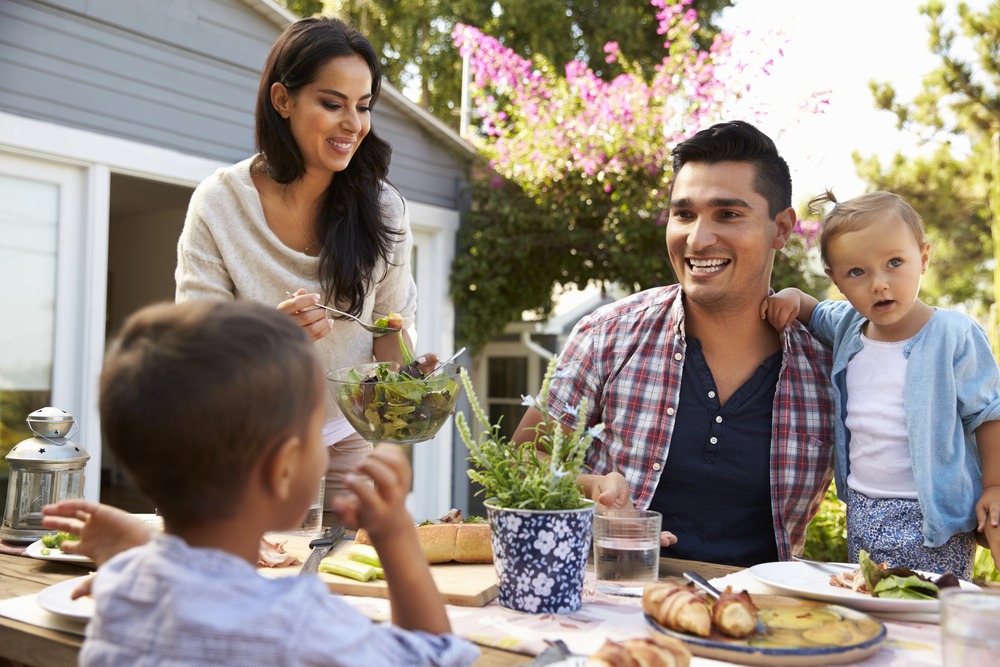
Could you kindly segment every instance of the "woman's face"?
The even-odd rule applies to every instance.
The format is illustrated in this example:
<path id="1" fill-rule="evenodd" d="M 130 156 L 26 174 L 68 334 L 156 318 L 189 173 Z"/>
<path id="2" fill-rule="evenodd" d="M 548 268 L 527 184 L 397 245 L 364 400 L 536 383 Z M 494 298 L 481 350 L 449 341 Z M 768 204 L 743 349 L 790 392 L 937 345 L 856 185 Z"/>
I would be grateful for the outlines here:
<path id="1" fill-rule="evenodd" d="M 272 84 L 271 96 L 274 107 L 288 122 L 293 136 L 303 157 L 306 172 L 320 172 L 335 173 L 345 169 L 371 127 L 371 102 L 372 76 L 366 61 L 358 54 L 331 59 L 319 68 L 317 78 L 291 95 L 281 83 Z"/>

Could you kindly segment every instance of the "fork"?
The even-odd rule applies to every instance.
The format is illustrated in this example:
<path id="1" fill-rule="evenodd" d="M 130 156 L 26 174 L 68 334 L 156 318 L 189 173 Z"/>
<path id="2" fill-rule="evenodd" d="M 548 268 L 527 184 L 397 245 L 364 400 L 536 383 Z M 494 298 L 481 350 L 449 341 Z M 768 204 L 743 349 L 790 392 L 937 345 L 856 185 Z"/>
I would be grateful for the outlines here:
<path id="1" fill-rule="evenodd" d="M 316 303 L 314 307 L 325 309 L 339 315 L 352 319 L 362 327 L 372 333 L 381 335 L 399 332 L 401 330 L 397 328 L 377 326 L 366 322 L 353 315 L 322 304 Z M 294 298 L 296 295 L 286 291 L 286 295 Z"/>

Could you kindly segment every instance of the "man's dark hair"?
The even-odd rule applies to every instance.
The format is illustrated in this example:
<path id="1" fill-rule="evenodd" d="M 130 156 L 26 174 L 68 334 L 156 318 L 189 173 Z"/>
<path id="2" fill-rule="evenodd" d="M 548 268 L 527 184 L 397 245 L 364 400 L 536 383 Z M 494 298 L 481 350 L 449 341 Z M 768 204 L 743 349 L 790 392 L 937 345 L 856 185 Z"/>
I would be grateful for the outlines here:
<path id="1" fill-rule="evenodd" d="M 779 212 L 791 206 L 792 188 L 789 167 L 780 155 L 773 141 L 755 127 L 743 121 L 731 121 L 714 125 L 697 133 L 692 137 L 678 144 L 672 151 L 674 178 L 686 163 L 748 162 L 754 167 L 753 189 L 767 200 L 771 219 L 775 218 Z"/>

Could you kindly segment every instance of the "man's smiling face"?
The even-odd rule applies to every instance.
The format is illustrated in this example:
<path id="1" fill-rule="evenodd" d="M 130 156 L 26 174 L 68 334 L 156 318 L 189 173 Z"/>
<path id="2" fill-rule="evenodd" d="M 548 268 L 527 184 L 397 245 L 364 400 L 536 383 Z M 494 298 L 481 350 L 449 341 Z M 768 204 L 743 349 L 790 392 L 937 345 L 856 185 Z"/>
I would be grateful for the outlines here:
<path id="1" fill-rule="evenodd" d="M 767 200 L 753 189 L 754 171 L 750 162 L 722 162 L 716 163 L 688 162 L 676 173 L 671 193 L 670 212 L 666 233 L 667 247 L 673 269 L 689 301 L 704 307 L 723 308 L 739 304 L 758 304 L 767 294 L 775 249 L 782 248 L 796 219 L 791 208 L 781 212 L 776 220 L 770 217 Z"/>

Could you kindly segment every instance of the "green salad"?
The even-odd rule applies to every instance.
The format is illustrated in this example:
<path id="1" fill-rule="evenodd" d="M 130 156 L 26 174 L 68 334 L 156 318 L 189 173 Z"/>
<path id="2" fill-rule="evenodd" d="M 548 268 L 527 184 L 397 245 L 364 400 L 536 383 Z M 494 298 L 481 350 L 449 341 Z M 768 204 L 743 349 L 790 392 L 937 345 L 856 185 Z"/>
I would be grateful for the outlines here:
<path id="1" fill-rule="evenodd" d="M 873 561 L 867 551 L 859 550 L 859 566 L 864 576 L 869 593 L 874 597 L 917 600 L 929 600 L 938 599 L 940 588 L 959 585 L 958 579 L 952 574 L 945 574 L 934 581 L 908 568 L 902 567 L 888 568 Z"/>
<path id="2" fill-rule="evenodd" d="M 440 372 L 426 377 L 399 333 L 405 365 L 397 371 L 390 362 L 375 365 L 367 376 L 353 368 L 335 396 L 347 419 L 362 436 L 369 440 L 402 443 L 420 442 L 432 438 L 454 410 L 460 386 L 455 380 Z"/>

